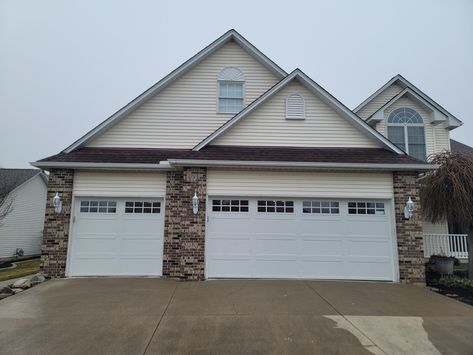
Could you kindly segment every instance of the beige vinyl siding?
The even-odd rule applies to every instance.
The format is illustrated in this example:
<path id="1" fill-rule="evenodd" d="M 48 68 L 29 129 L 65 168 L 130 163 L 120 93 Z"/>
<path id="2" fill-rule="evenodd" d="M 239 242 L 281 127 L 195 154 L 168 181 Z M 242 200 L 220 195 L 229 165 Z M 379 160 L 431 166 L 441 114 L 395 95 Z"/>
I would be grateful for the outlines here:
<path id="1" fill-rule="evenodd" d="M 105 172 L 95 171 L 81 171 L 76 170 L 74 175 L 73 192 L 74 196 L 92 196 L 125 197 L 164 197 L 166 188 L 166 174 L 153 172 L 129 172 L 109 171 Z"/>
<path id="2" fill-rule="evenodd" d="M 0 258 L 12 257 L 17 248 L 22 248 L 25 255 L 33 255 L 40 254 L 41 245 L 45 214 L 47 188 L 43 179 L 38 175 L 11 192 L 10 197 L 13 201 L 12 210 L 2 221 L 0 225 Z"/>
<path id="3" fill-rule="evenodd" d="M 366 119 L 369 117 L 390 100 L 404 89 L 402 86 L 396 83 L 394 83 L 388 87 L 378 95 L 374 98 L 366 105 L 360 110 L 357 113 L 361 118 Z"/>
<path id="4" fill-rule="evenodd" d="M 422 221 L 422 229 L 424 234 L 448 234 L 448 224 L 447 222 L 434 224 L 430 222 L 424 221 Z"/>
<path id="5" fill-rule="evenodd" d="M 411 108 L 419 113 L 424 121 L 426 145 L 427 156 L 440 152 L 445 149 L 450 150 L 449 136 L 449 132 L 444 124 L 434 125 L 430 124 L 430 112 L 428 111 L 422 106 L 414 102 L 410 99 L 406 97 L 402 97 L 386 108 L 384 112 L 384 120 L 380 122 L 376 125 L 376 129 L 383 135 L 387 136 L 387 127 L 386 129 L 387 120 L 391 112 L 398 108 L 405 107 Z"/>
<path id="6" fill-rule="evenodd" d="M 91 147 L 132 147 L 155 148 L 192 148 L 234 115 L 217 113 L 218 91 L 217 77 L 221 70 L 230 66 L 238 67 L 244 75 L 246 80 L 244 86 L 246 106 L 266 91 L 279 80 L 276 76 L 233 41 L 225 45 L 179 78 L 163 90 L 88 144 Z"/>
<path id="7" fill-rule="evenodd" d="M 346 118 L 342 117 L 335 111 L 298 82 L 294 81 L 265 102 L 253 112 L 249 114 L 211 143 L 217 145 L 275 146 L 325 147 L 380 147 L 380 143 L 369 138 L 350 123 Z M 286 98 L 293 93 L 302 95 L 305 102 L 305 119 L 286 119 Z"/>
<path id="8" fill-rule="evenodd" d="M 357 198 L 378 198 L 389 199 L 393 197 L 393 179 L 391 173 L 320 172 L 273 171 L 267 170 L 231 170 L 209 169 L 207 176 L 207 192 L 209 196 L 255 196 L 310 197 Z"/>

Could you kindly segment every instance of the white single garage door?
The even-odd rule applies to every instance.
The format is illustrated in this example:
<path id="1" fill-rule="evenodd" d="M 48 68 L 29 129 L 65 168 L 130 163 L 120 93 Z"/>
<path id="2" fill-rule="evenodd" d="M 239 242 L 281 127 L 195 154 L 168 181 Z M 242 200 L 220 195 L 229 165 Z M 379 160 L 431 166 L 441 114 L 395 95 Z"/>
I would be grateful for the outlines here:
<path id="1" fill-rule="evenodd" d="M 298 198 L 270 198 L 214 197 L 209 199 L 209 206 L 206 239 L 206 277 L 211 278 L 225 277 L 248 278 L 314 278 L 376 280 L 395 280 L 390 201 L 384 200 L 361 200 Z"/>
<path id="2" fill-rule="evenodd" d="M 69 256 L 69 276 L 143 276 L 147 275 L 158 276 L 162 275 L 163 235 L 164 231 L 164 209 L 163 200 L 158 198 L 149 199 L 145 198 L 114 198 L 110 197 L 90 198 L 75 198 L 71 249 Z"/>

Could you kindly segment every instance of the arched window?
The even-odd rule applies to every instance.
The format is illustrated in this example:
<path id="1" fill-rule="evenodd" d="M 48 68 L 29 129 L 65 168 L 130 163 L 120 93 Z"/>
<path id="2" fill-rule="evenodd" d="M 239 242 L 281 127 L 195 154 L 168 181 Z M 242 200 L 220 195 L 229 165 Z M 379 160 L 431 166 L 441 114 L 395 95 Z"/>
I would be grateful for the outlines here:
<path id="1" fill-rule="evenodd" d="M 244 102 L 244 86 L 245 78 L 242 72 L 237 67 L 225 67 L 219 74 L 217 79 L 218 81 L 218 112 L 223 113 L 237 113 L 243 108 Z"/>
<path id="2" fill-rule="evenodd" d="M 286 99 L 286 118 L 291 119 L 304 119 L 305 117 L 305 106 L 304 99 L 300 94 L 294 93 L 295 94 L 290 94 Z"/>
<path id="3" fill-rule="evenodd" d="M 388 125 L 387 129 L 388 137 L 391 141 L 411 156 L 420 160 L 426 160 L 426 150 L 424 124 L 421 116 L 415 110 L 404 107 L 403 108 L 399 108 L 390 113 L 387 123 Z"/>

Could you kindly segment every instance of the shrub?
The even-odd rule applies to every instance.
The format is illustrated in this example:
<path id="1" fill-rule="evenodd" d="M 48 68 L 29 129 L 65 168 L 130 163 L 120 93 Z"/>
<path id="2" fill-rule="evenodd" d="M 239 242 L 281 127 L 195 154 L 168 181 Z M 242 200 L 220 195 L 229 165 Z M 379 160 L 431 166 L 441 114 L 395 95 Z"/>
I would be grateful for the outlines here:
<path id="1" fill-rule="evenodd" d="M 462 278 L 457 276 L 444 276 L 440 278 L 438 284 L 447 287 L 455 287 L 462 288 L 473 289 L 473 280 L 471 280 L 466 278 Z"/>

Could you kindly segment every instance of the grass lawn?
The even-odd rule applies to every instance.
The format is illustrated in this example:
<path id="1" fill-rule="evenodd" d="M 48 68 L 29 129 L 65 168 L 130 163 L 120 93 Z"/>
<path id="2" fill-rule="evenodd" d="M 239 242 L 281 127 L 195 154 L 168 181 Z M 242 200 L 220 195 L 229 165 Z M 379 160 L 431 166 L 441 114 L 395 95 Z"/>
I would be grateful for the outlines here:
<path id="1" fill-rule="evenodd" d="M 8 280 L 11 279 L 21 277 L 35 273 L 39 272 L 40 264 L 40 258 L 36 259 L 28 260 L 24 261 L 16 262 L 17 266 L 16 268 L 5 270 L 0 270 L 0 281 Z"/>

